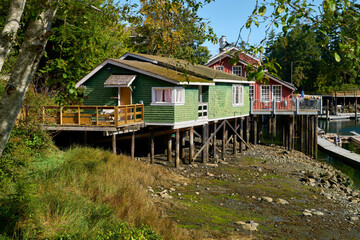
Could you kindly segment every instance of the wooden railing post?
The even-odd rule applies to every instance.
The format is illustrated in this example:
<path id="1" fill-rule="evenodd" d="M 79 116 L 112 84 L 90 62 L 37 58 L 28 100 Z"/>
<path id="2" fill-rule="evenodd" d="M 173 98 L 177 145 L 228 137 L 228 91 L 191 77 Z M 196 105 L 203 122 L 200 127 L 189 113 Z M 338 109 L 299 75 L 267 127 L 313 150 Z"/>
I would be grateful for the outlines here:
<path id="1" fill-rule="evenodd" d="M 127 116 L 128 106 L 125 106 L 125 125 L 127 122 Z"/>
<path id="2" fill-rule="evenodd" d="M 114 116 L 115 126 L 118 126 L 119 120 L 119 115 L 118 117 L 119 109 L 116 105 L 116 107 L 114 107 Z"/>
<path id="3" fill-rule="evenodd" d="M 60 125 L 64 124 L 63 123 L 63 107 L 61 106 L 58 108 L 60 109 L 59 120 Z"/>
<path id="4" fill-rule="evenodd" d="M 78 105 L 78 125 L 81 125 L 81 117 L 80 108 Z"/>
<path id="5" fill-rule="evenodd" d="M 99 118 L 98 113 L 98 107 L 96 107 L 96 127 L 98 124 L 98 116 Z"/>

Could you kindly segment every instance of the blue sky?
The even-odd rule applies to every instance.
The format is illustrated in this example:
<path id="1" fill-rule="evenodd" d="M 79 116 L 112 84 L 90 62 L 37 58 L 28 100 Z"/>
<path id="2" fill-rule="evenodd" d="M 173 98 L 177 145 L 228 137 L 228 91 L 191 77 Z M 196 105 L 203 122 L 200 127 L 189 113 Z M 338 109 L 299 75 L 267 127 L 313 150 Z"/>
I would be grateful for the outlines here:
<path id="1" fill-rule="evenodd" d="M 246 21 L 251 14 L 254 8 L 255 4 L 255 0 L 217 0 L 205 6 L 199 10 L 199 16 L 205 19 L 210 22 L 210 26 L 212 27 L 219 38 L 223 35 L 225 35 L 229 43 L 236 41 L 238 37 L 240 28 L 246 23 Z M 252 26 L 252 29 L 249 41 L 250 44 L 258 44 L 264 37 L 264 26 L 260 24 L 260 27 Z M 211 55 L 217 55 L 219 46 L 208 42 L 203 45 L 208 47 Z M 248 32 L 243 32 L 246 33 L 241 35 L 245 41 L 247 38 Z"/>

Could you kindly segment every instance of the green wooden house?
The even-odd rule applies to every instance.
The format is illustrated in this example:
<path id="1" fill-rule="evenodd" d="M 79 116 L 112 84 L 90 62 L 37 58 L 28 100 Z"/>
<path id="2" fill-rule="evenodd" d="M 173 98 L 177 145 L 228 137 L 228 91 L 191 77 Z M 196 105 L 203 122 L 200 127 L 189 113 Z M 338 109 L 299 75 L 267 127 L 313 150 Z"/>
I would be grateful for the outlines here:
<path id="1" fill-rule="evenodd" d="M 146 125 L 170 126 L 174 128 L 181 128 L 200 125 L 213 121 L 240 117 L 249 115 L 249 82 L 242 77 L 209 68 L 205 66 L 195 65 L 182 60 L 150 55 L 134 53 L 127 53 L 119 59 L 107 59 L 77 83 L 76 87 L 85 87 L 84 105 L 105 105 L 114 106 L 140 104 L 144 104 L 144 121 Z"/>

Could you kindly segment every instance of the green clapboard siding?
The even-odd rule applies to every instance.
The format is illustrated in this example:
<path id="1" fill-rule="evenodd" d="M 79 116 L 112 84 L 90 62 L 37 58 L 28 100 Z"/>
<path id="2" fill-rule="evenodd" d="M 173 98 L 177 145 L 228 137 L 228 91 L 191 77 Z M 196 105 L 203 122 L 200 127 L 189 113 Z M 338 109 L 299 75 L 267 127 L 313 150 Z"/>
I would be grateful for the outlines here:
<path id="1" fill-rule="evenodd" d="M 104 82 L 108 79 L 111 74 L 131 74 L 131 72 L 111 65 L 107 64 L 94 75 L 84 84 L 86 87 L 84 105 L 93 105 L 104 106 L 102 105 L 111 106 L 118 106 L 118 100 L 113 98 L 115 98 L 118 96 L 118 88 L 112 87 L 104 87 Z M 112 69 L 109 73 L 108 68 Z"/>
<path id="2" fill-rule="evenodd" d="M 140 74 L 137 74 L 137 77 L 133 84 L 133 103 L 140 103 L 141 100 L 144 105 L 144 121 L 154 123 L 174 123 L 174 106 L 151 106 L 152 98 L 152 87 L 174 87 L 175 85 L 152 77 Z"/>
<path id="3" fill-rule="evenodd" d="M 216 86 L 209 86 L 209 119 L 214 119 L 230 117 L 242 115 L 249 114 L 249 86 L 244 84 L 244 105 L 240 106 L 232 107 L 232 84 L 220 83 L 221 84 L 216 83 Z"/>
<path id="4" fill-rule="evenodd" d="M 189 121 L 193 121 L 197 119 L 198 117 L 198 87 L 196 86 L 186 86 L 185 89 L 185 104 L 183 105 L 175 106 L 175 121 L 178 122 Z"/>

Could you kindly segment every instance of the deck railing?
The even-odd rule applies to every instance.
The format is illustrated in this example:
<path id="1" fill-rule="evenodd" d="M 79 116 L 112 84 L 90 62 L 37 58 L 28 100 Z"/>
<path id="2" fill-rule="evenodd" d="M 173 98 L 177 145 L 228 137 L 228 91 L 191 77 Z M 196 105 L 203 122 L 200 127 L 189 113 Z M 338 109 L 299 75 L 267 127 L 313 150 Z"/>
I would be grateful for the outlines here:
<path id="1" fill-rule="evenodd" d="M 250 111 L 252 114 L 271 113 L 275 114 L 278 113 L 288 113 L 305 114 L 303 113 L 316 114 L 321 113 L 322 107 L 321 99 L 316 99 L 294 98 L 285 98 L 280 101 L 274 101 L 276 100 L 266 102 L 259 99 L 253 100 L 250 101 Z"/>
<path id="2" fill-rule="evenodd" d="M 144 122 L 144 108 L 143 104 L 133 104 L 135 105 L 113 106 L 45 106 L 41 107 L 40 111 L 31 111 L 32 106 L 27 106 L 22 110 L 27 113 L 24 115 L 36 114 L 43 124 L 49 125 L 84 126 L 114 126 L 114 127 L 139 123 Z"/>

